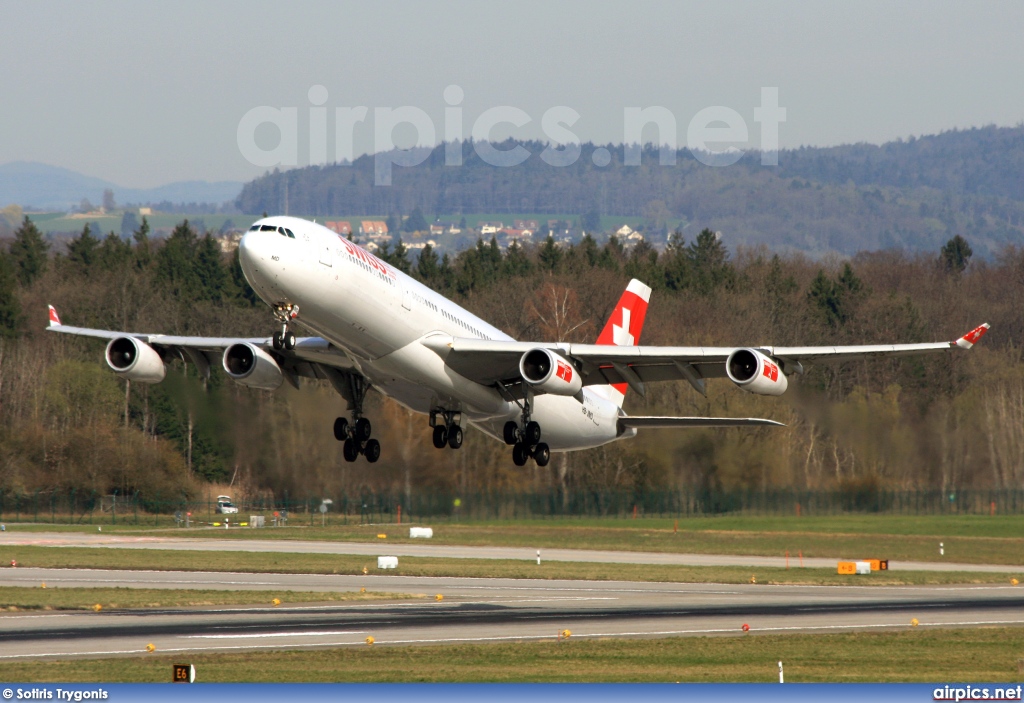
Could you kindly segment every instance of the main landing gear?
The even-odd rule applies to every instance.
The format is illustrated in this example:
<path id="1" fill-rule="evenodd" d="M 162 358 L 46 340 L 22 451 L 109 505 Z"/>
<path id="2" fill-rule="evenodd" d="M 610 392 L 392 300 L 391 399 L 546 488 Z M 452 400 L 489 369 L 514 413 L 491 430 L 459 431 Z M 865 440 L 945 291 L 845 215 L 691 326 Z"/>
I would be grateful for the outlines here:
<path id="1" fill-rule="evenodd" d="M 441 409 L 437 409 L 430 412 L 430 425 L 433 429 L 433 443 L 435 448 L 442 449 L 447 446 L 453 449 L 459 449 L 463 443 L 463 431 L 460 425 L 461 413 L 456 411 L 448 411 Z"/>
<path id="2" fill-rule="evenodd" d="M 348 462 L 354 462 L 362 454 L 369 463 L 374 463 L 379 459 L 381 452 L 381 447 L 378 440 L 371 438 L 372 427 L 369 419 L 362 416 L 362 409 L 367 387 L 360 377 L 352 377 L 352 391 L 354 409 L 353 414 L 354 422 L 350 423 L 346 417 L 339 417 L 335 420 L 333 429 L 335 438 L 343 443 L 343 457 Z"/>
<path id="3" fill-rule="evenodd" d="M 294 349 L 296 341 L 295 334 L 289 330 L 289 323 L 298 316 L 300 306 L 292 304 L 279 304 L 274 306 L 274 315 L 276 319 L 281 325 L 281 331 L 274 333 L 272 340 L 272 345 L 275 350 L 289 350 Z"/>
<path id="4" fill-rule="evenodd" d="M 541 441 L 541 426 L 536 422 L 529 419 L 529 405 L 527 404 L 524 410 L 522 420 L 522 427 L 514 421 L 508 421 L 503 428 L 503 437 L 506 444 L 513 446 L 512 457 L 516 466 L 524 466 L 531 457 L 538 465 L 542 467 L 547 466 L 550 461 L 550 450 L 548 445 Z"/>

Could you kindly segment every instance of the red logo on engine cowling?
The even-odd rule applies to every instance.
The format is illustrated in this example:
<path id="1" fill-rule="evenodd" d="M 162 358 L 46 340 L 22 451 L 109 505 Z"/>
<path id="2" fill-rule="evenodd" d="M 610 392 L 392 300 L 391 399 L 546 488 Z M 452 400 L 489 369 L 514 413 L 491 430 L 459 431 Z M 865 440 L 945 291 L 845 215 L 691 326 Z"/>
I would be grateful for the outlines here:
<path id="1" fill-rule="evenodd" d="M 573 375 L 572 367 L 567 364 L 559 361 L 556 367 L 556 376 L 562 379 L 567 383 L 571 383 Z"/>
<path id="2" fill-rule="evenodd" d="M 763 374 L 764 376 L 769 378 L 773 383 L 778 381 L 779 370 L 776 364 L 767 361 L 764 363 Z"/>

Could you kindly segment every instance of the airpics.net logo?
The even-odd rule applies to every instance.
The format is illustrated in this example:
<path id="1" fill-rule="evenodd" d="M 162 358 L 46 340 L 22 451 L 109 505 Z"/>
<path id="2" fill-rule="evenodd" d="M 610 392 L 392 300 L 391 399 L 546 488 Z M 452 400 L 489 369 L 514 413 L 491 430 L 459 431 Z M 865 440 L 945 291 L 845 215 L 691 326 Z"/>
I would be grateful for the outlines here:
<path id="1" fill-rule="evenodd" d="M 483 162 L 496 167 L 515 167 L 533 155 L 521 142 L 500 150 L 490 141 L 496 129 L 523 128 L 535 119 L 523 109 L 507 105 L 491 107 L 478 115 L 466 133 L 462 104 L 466 93 L 456 84 L 443 90 L 444 116 L 440 132 L 430 114 L 416 106 L 373 107 L 372 118 L 375 186 L 391 186 L 393 166 L 410 167 L 424 163 L 440 140 L 444 142 L 444 165 L 461 166 L 463 162 L 463 143 L 470 139 L 473 150 Z M 240 154 L 250 163 L 263 169 L 300 166 L 299 107 L 257 106 L 245 113 L 239 122 L 236 136 Z M 746 152 L 736 145 L 748 145 L 751 132 L 745 117 L 727 106 L 709 106 L 699 111 L 687 122 L 685 145 L 697 160 L 709 166 L 729 166 L 740 160 Z M 674 166 L 679 145 L 679 121 L 669 109 L 661 106 L 633 107 L 623 107 L 622 162 L 624 166 L 640 166 L 644 129 L 650 125 L 657 131 L 658 163 L 663 166 Z M 538 157 L 553 168 L 574 165 L 582 156 L 582 142 L 572 129 L 582 115 L 569 106 L 552 106 L 540 118 L 541 131 L 548 143 Z M 753 111 L 762 166 L 778 165 L 779 128 L 786 120 L 786 109 L 780 106 L 778 87 L 761 87 L 760 104 Z M 308 89 L 308 165 L 328 164 L 329 94 L 325 86 L 315 85 Z M 334 163 L 351 163 L 355 157 L 355 127 L 371 118 L 369 106 L 338 106 L 333 109 Z M 603 169 L 613 162 L 611 150 L 599 146 L 590 154 L 594 165 Z M 394 138 L 396 129 L 415 132 L 415 146 L 399 149 Z M 257 133 L 268 127 L 279 135 L 275 146 L 268 148 L 258 143 Z"/>

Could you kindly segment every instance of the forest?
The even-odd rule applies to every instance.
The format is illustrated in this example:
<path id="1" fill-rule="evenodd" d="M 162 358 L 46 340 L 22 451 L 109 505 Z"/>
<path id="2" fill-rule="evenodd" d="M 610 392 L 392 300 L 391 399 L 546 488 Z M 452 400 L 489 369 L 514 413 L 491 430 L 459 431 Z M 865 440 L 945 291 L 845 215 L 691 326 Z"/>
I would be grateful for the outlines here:
<path id="1" fill-rule="evenodd" d="M 194 494 L 207 482 L 231 483 L 251 494 L 332 495 L 363 490 L 409 491 L 423 489 L 500 492 L 557 488 L 627 490 L 682 487 L 827 489 L 846 486 L 959 489 L 1020 487 L 1024 472 L 1024 366 L 1019 343 L 1024 332 L 1024 250 L 1005 245 L 987 259 L 974 254 L 971 238 L 954 235 L 929 252 L 883 249 L 821 259 L 744 245 L 706 229 L 690 236 L 676 231 L 661 253 L 643 242 L 627 250 L 614 236 L 600 244 L 588 235 L 577 246 L 557 246 L 553 240 L 501 250 L 492 239 L 451 257 L 426 249 L 413 261 L 400 243 L 382 253 L 394 264 L 520 340 L 593 341 L 630 277 L 640 278 L 654 289 L 641 344 L 664 345 L 802 345 L 952 340 L 984 321 L 992 330 L 973 350 L 923 358 L 809 366 L 781 399 L 748 395 L 724 379 L 711 381 L 705 398 L 682 382 L 651 385 L 645 398 L 628 394 L 628 413 L 770 417 L 786 424 L 783 428 L 653 431 L 594 450 L 556 456 L 548 467 L 514 467 L 506 447 L 470 429 L 461 451 L 433 450 L 426 419 L 372 393 L 367 412 L 385 449 L 379 464 L 345 463 L 330 428 L 345 404 L 329 386 L 311 381 L 271 393 L 239 387 L 217 371 L 205 382 L 191 366 L 175 360 L 161 385 L 128 384 L 105 367 L 102 342 L 45 332 L 47 304 L 55 305 L 65 324 L 166 334 L 268 336 L 273 330 L 271 311 L 249 290 L 234 255 L 223 253 L 216 238 L 182 221 L 166 239 L 151 238 L 145 218 L 129 239 L 84 230 L 56 253 L 27 218 L 8 241 L 0 242 L 0 491 L 79 490 L 101 493 Z"/>
<path id="2" fill-rule="evenodd" d="M 463 166 L 445 166 L 445 144 L 421 153 L 426 159 L 415 167 L 394 167 L 392 186 L 374 186 L 375 158 L 367 155 L 348 163 L 271 172 L 246 184 L 235 204 L 243 213 L 282 212 L 311 217 L 404 216 L 418 209 L 430 217 L 458 220 L 459 215 L 479 213 L 595 213 L 606 216 L 628 216 L 648 231 L 664 230 L 669 219 L 682 220 L 689 237 L 706 227 L 726 233 L 733 247 L 766 245 L 776 252 L 801 252 L 818 257 L 834 252 L 850 256 L 862 251 L 894 248 L 933 252 L 957 234 L 968 238 L 978 256 L 989 258 L 1024 237 L 1024 126 L 974 128 L 876 145 L 859 144 L 825 148 L 806 147 L 778 152 L 778 166 L 762 165 L 760 152 L 749 152 L 733 166 L 707 166 L 683 148 L 674 153 L 673 165 L 659 165 L 660 149 L 649 144 L 641 149 L 641 166 L 624 166 L 624 145 L 582 144 L 580 157 L 568 167 L 549 166 L 539 157 L 546 144 L 523 142 L 531 157 L 515 167 L 494 167 L 483 162 L 470 143 L 462 143 Z M 608 166 L 595 166 L 593 156 L 596 149 L 607 149 L 612 158 Z M 511 141 L 492 146 L 503 151 L 515 147 Z"/>

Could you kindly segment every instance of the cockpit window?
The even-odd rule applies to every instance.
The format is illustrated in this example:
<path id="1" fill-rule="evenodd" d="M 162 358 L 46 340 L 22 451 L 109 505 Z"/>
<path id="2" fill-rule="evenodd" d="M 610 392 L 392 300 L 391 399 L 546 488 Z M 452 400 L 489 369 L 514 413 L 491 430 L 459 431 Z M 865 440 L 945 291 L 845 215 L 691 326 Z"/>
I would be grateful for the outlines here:
<path id="1" fill-rule="evenodd" d="M 249 228 L 249 231 L 257 231 L 260 229 L 260 225 L 256 224 L 255 224 Z"/>
<path id="2" fill-rule="evenodd" d="M 278 229 L 274 226 L 268 225 L 262 225 L 260 228 L 261 231 L 270 232 L 276 232 L 277 230 Z"/>
<path id="3" fill-rule="evenodd" d="M 294 239 L 296 238 L 295 234 L 289 229 L 285 228 L 285 231 L 288 237 Z"/>

